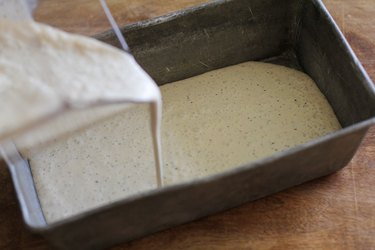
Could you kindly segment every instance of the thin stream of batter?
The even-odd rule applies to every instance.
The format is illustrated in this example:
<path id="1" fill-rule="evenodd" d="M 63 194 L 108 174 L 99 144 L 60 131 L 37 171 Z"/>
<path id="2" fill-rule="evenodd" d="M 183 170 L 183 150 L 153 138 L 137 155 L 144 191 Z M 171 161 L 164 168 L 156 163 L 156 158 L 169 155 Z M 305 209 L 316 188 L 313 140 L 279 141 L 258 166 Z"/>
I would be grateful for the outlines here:
<path id="1" fill-rule="evenodd" d="M 152 137 L 153 148 L 155 163 L 155 167 L 157 186 L 162 188 L 163 184 L 163 163 L 162 158 L 161 135 L 161 131 L 162 109 L 162 104 L 160 100 L 158 100 L 150 104 L 151 129 Z"/>

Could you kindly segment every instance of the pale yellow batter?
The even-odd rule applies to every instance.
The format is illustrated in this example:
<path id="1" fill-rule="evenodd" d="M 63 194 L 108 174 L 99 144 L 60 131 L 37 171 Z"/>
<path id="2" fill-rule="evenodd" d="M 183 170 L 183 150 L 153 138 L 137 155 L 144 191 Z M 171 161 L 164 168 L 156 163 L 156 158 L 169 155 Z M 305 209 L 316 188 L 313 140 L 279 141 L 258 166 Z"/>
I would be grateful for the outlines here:
<path id="1" fill-rule="evenodd" d="M 339 124 L 330 106 L 313 81 L 304 73 L 281 66 L 256 62 L 249 62 L 209 72 L 192 78 L 162 86 L 161 90 L 163 98 L 162 145 L 164 161 L 164 181 L 168 185 L 221 172 L 289 148 L 339 129 Z M 74 136 L 58 141 L 39 149 L 23 152 L 24 156 L 30 159 L 32 171 L 39 197 L 47 222 L 53 222 L 140 192 L 156 188 L 155 173 L 155 164 L 153 156 L 148 110 L 146 105 L 137 105 L 132 108 L 103 122 L 98 123 Z"/>

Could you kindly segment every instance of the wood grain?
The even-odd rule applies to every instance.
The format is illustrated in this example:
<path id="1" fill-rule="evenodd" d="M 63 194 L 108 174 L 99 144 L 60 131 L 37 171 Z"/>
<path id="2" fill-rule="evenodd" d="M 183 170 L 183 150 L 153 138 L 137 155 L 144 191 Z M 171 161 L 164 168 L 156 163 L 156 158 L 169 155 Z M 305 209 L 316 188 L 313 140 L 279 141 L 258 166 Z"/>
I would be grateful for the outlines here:
<path id="1" fill-rule="evenodd" d="M 110 28 L 109 24 L 106 17 L 103 12 L 99 1 L 87 0 L 78 0 L 80 1 L 66 0 L 55 1 L 51 0 L 41 0 L 36 13 L 36 20 L 44 22 L 67 31 L 87 35 L 93 35 Z M 201 3 L 208 2 L 207 0 L 164 0 L 161 2 L 153 0 L 112 0 L 107 1 L 115 19 L 120 24 L 126 24 L 166 14 L 183 8 L 187 8 Z"/>
<path id="2" fill-rule="evenodd" d="M 349 165 L 341 171 L 328 177 L 322 178 L 277 194 L 207 218 L 158 233 L 140 240 L 118 246 L 113 249 L 287 249 L 375 249 L 375 128 L 371 128 L 360 149 Z M 371 77 L 375 80 L 375 2 L 371 0 L 325 0 L 326 5 L 341 28 Z M 68 31 L 89 35 L 108 28 L 107 22 L 95 0 L 63 0 L 57 1 L 43 0 L 37 14 L 37 19 Z M 30 234 L 24 227 L 9 175 L 4 164 L 0 164 L 0 249 L 49 249 L 50 247 L 41 237 Z M 150 0 L 110 0 L 110 5 L 118 22 L 123 24 L 153 17 L 204 2 L 207 0 L 166 0 L 162 1 Z"/>

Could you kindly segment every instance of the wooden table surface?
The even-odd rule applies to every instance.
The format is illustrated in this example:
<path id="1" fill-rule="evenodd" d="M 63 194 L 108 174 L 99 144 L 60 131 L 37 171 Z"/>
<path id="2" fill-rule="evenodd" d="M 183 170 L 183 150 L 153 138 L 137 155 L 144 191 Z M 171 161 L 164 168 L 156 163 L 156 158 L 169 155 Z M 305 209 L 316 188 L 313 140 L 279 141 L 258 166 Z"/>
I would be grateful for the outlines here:
<path id="1" fill-rule="evenodd" d="M 319 179 L 222 213 L 155 234 L 139 240 L 116 247 L 115 249 L 314 249 L 375 249 L 375 127 L 369 132 L 360 149 L 348 166 L 333 175 Z M 375 0 L 324 0 L 325 3 L 370 75 L 375 80 Z M 89 35 L 108 29 L 108 24 L 97 2 L 92 0 L 43 0 L 36 14 L 37 19 L 68 31 Z M 24 226 L 9 174 L 4 163 L 0 162 L 0 249 L 51 249 L 43 238 L 30 234 Z M 158 16 L 182 8 L 208 1 L 206 0 L 108 0 L 118 22 L 123 24 Z"/>

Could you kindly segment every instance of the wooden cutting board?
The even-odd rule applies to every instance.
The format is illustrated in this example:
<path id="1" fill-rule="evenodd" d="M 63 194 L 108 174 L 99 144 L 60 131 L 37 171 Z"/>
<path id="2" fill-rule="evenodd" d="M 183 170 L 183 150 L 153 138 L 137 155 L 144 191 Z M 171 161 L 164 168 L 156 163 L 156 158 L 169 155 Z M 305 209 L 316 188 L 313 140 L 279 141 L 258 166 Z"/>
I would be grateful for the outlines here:
<path id="1" fill-rule="evenodd" d="M 361 148 L 348 166 L 336 174 L 298 186 L 277 194 L 207 218 L 158 233 L 140 240 L 118 246 L 114 249 L 375 249 L 375 127 L 368 134 Z M 372 78 L 375 79 L 375 0 L 324 0 L 327 6 Z M 89 0 L 42 0 L 36 19 L 68 31 L 89 35 L 103 31 L 109 27 L 97 1 Z M 0 249 L 51 249 L 45 240 L 38 236 L 33 236 L 25 229 L 9 175 L 4 164 L 0 162 Z M 165 0 L 161 1 L 151 0 L 108 0 L 118 22 L 123 24 L 153 17 L 208 1 L 206 0 Z"/>

